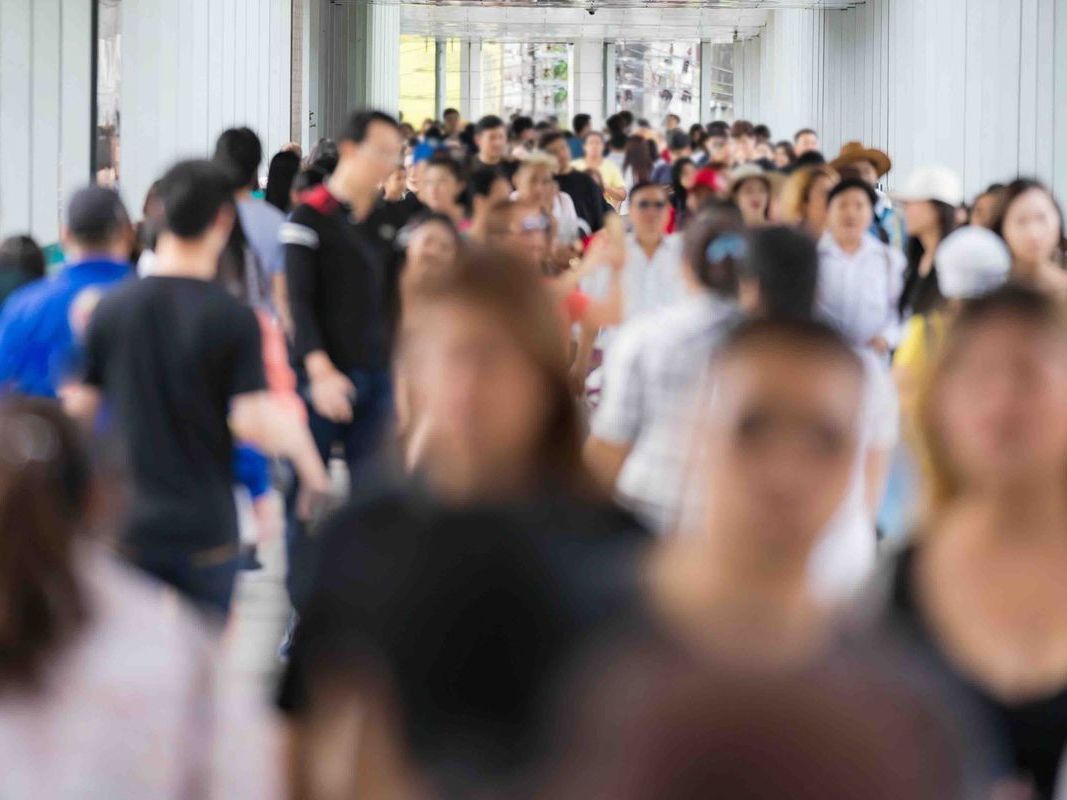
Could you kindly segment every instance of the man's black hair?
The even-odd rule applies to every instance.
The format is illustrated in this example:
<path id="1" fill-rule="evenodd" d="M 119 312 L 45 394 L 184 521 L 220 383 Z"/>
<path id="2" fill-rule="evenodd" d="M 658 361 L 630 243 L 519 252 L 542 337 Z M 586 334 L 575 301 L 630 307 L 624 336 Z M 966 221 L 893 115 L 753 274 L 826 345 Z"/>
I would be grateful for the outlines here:
<path id="1" fill-rule="evenodd" d="M 572 126 L 575 136 L 581 138 L 585 131 L 591 124 L 592 120 L 591 115 L 583 113 L 579 113 L 574 116 L 572 122 Z"/>
<path id="2" fill-rule="evenodd" d="M 448 108 L 444 110 L 442 115 L 444 119 L 444 117 L 448 117 L 450 115 L 454 115 L 458 116 L 460 112 L 454 108 Z"/>
<path id="3" fill-rule="evenodd" d="M 811 128 L 802 128 L 795 133 L 793 139 L 795 144 L 801 136 L 808 134 L 818 136 L 817 132 Z"/>
<path id="4" fill-rule="evenodd" d="M 758 139 L 765 141 L 769 141 L 771 138 L 771 131 L 767 125 L 763 124 L 757 124 L 753 129 L 753 135 Z"/>
<path id="5" fill-rule="evenodd" d="M 194 239 L 206 232 L 222 208 L 233 205 L 233 191 L 230 179 L 225 170 L 216 163 L 204 160 L 181 161 L 169 169 L 159 182 L 159 196 L 163 206 L 165 229 L 182 239 Z"/>
<path id="6" fill-rule="evenodd" d="M 865 373 L 863 363 L 855 351 L 840 334 L 822 322 L 809 319 L 764 316 L 750 319 L 729 330 L 716 349 L 714 360 L 723 361 L 747 352 L 761 352 L 774 345 L 785 346 L 804 354 L 828 356 L 845 365 L 862 379 Z"/>
<path id="7" fill-rule="evenodd" d="M 493 115 L 485 115 L 477 123 L 474 134 L 479 135 L 487 131 L 505 127 L 505 123 L 499 116 Z"/>
<path id="8" fill-rule="evenodd" d="M 14 235 L 0 242 L 0 273 L 12 271 L 30 278 L 39 278 L 44 277 L 46 269 L 44 253 L 33 238 L 27 235 Z"/>
<path id="9" fill-rule="evenodd" d="M 218 138 L 214 155 L 214 160 L 231 172 L 236 184 L 235 188 L 254 188 L 258 182 L 258 169 L 263 157 L 262 143 L 256 133 L 247 127 L 226 129 Z"/>
<path id="10" fill-rule="evenodd" d="M 399 131 L 399 125 L 395 118 L 383 112 L 372 110 L 358 110 L 349 115 L 337 138 L 337 142 L 350 141 L 358 144 L 365 140 L 373 123 L 380 123 Z"/>
<path id="11" fill-rule="evenodd" d="M 692 147 L 692 141 L 689 135 L 680 130 L 676 129 L 671 134 L 668 140 L 668 149 L 675 152 Z"/>
<path id="12" fill-rule="evenodd" d="M 426 164 L 426 168 L 435 167 L 447 170 L 455 179 L 458 183 L 465 183 L 466 179 L 466 175 L 461 164 L 447 152 L 443 151 L 438 151 L 429 158 Z"/>
<path id="13" fill-rule="evenodd" d="M 649 181 L 640 182 L 633 186 L 629 193 L 629 197 L 632 202 L 640 192 L 650 189 L 655 189 L 659 194 L 664 195 L 669 187 Z"/>
<path id="14" fill-rule="evenodd" d="M 749 232 L 748 255 L 738 265 L 742 279 L 755 280 L 759 288 L 762 315 L 773 318 L 803 320 L 811 319 L 813 315 L 818 271 L 818 256 L 815 241 L 798 231 L 787 227 L 770 227 Z"/>
<path id="15" fill-rule="evenodd" d="M 859 190 L 865 194 L 870 202 L 872 210 L 877 206 L 878 198 L 873 188 L 865 181 L 859 178 L 845 178 L 832 187 L 827 196 L 827 206 L 839 195 L 850 190 Z"/>
<path id="16" fill-rule="evenodd" d="M 561 132 L 557 130 L 550 130 L 542 134 L 539 140 L 539 147 L 546 150 L 548 146 L 559 140 L 565 140 L 566 136 Z"/>
<path id="17" fill-rule="evenodd" d="M 513 121 L 511 127 L 511 134 L 513 138 L 517 138 L 527 131 L 535 128 L 533 119 L 527 116 L 518 116 Z"/>
<path id="18" fill-rule="evenodd" d="M 826 164 L 826 159 L 820 151 L 815 150 L 809 151 L 799 156 L 793 165 L 794 169 L 810 166 L 816 166 Z"/>
<path id="19" fill-rule="evenodd" d="M 722 120 L 716 120 L 707 124 L 707 132 L 709 136 L 715 136 L 728 137 L 730 132 L 730 128 L 729 124 Z"/>
<path id="20" fill-rule="evenodd" d="M 473 196 L 488 197 L 495 182 L 502 179 L 507 180 L 507 176 L 497 167 L 487 166 L 478 169 L 472 172 L 469 183 L 469 189 Z"/>
<path id="21" fill-rule="evenodd" d="M 129 215 L 119 195 L 114 189 L 94 185 L 78 190 L 71 198 L 66 209 L 66 223 L 69 234 L 82 245 L 93 246 L 102 246 L 107 244 L 118 234 L 130 225 Z"/>

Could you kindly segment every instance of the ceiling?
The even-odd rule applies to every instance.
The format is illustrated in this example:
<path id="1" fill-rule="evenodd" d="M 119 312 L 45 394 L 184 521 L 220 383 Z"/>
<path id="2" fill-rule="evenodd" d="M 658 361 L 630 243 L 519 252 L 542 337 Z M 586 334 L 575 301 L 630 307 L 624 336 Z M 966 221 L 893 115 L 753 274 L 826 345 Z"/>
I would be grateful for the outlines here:
<path id="1" fill-rule="evenodd" d="M 716 42 L 726 42 L 758 36 L 772 10 L 789 8 L 822 9 L 843 9 L 862 4 L 863 0 L 370 0 L 373 5 L 401 5 L 403 33 L 446 38 L 534 41 L 573 41 L 585 39 L 665 41 L 701 39 Z"/>

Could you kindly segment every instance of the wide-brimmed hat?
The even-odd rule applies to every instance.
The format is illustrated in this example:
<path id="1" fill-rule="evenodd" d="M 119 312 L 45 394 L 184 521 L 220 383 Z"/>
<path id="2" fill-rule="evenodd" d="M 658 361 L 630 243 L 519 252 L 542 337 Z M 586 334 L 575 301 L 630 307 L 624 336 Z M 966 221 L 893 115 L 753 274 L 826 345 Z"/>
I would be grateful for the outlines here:
<path id="1" fill-rule="evenodd" d="M 836 169 L 862 161 L 866 161 L 873 164 L 880 178 L 892 169 L 892 161 L 885 152 L 872 148 L 866 148 L 859 140 L 846 143 L 842 148 L 838 156 L 830 165 Z"/>
<path id="2" fill-rule="evenodd" d="M 765 170 L 756 164 L 742 164 L 729 173 L 729 192 L 732 196 L 744 182 L 753 179 L 762 180 L 766 185 L 770 193 L 775 194 L 779 189 L 784 181 L 784 176 L 778 172 Z"/>
<path id="3" fill-rule="evenodd" d="M 964 192 L 962 182 L 957 173 L 946 167 L 930 166 L 919 168 L 912 172 L 902 189 L 891 194 L 892 199 L 904 202 L 919 201 L 938 201 L 954 207 L 960 206 L 964 200 Z"/>

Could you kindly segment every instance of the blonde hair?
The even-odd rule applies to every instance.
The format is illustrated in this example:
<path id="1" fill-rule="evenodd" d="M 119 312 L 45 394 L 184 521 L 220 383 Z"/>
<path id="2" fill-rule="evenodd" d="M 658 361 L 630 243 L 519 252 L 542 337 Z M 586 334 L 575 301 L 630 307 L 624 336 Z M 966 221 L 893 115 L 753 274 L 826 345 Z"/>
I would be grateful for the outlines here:
<path id="1" fill-rule="evenodd" d="M 952 364 L 972 338 L 975 330 L 987 324 L 990 320 L 1007 318 L 1067 337 L 1067 317 L 1062 306 L 1049 296 L 1028 288 L 1010 284 L 983 297 L 967 302 L 949 321 L 945 333 L 937 339 L 933 356 L 920 368 L 915 419 L 915 447 L 922 476 L 921 529 L 928 529 L 963 492 L 964 484 L 943 435 L 938 417 L 938 401 L 945 378 Z"/>
<path id="2" fill-rule="evenodd" d="M 526 168 L 545 168 L 550 170 L 554 176 L 559 170 L 559 162 L 556 157 L 542 150 L 535 150 L 521 157 L 517 171 Z"/>
<path id="3" fill-rule="evenodd" d="M 826 178 L 835 183 L 840 180 L 840 175 L 830 165 L 814 165 L 798 169 L 786 180 L 779 197 L 779 208 L 783 223 L 791 224 L 799 224 L 805 221 L 806 210 L 814 183 L 820 178 Z"/>

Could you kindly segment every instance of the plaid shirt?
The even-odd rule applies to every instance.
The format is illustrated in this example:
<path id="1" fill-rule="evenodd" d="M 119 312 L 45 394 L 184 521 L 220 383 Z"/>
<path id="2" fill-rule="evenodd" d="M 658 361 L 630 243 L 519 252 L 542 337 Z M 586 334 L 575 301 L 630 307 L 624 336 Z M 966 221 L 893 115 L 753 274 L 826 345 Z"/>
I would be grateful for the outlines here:
<path id="1" fill-rule="evenodd" d="M 606 443 L 632 447 L 616 486 L 622 501 L 656 531 L 669 532 L 678 520 L 683 499 L 686 468 L 693 454 L 688 444 L 697 392 L 707 375 L 713 349 L 739 315 L 734 305 L 704 292 L 630 322 L 620 330 L 605 363 L 603 397 L 592 423 L 592 434 Z"/>

